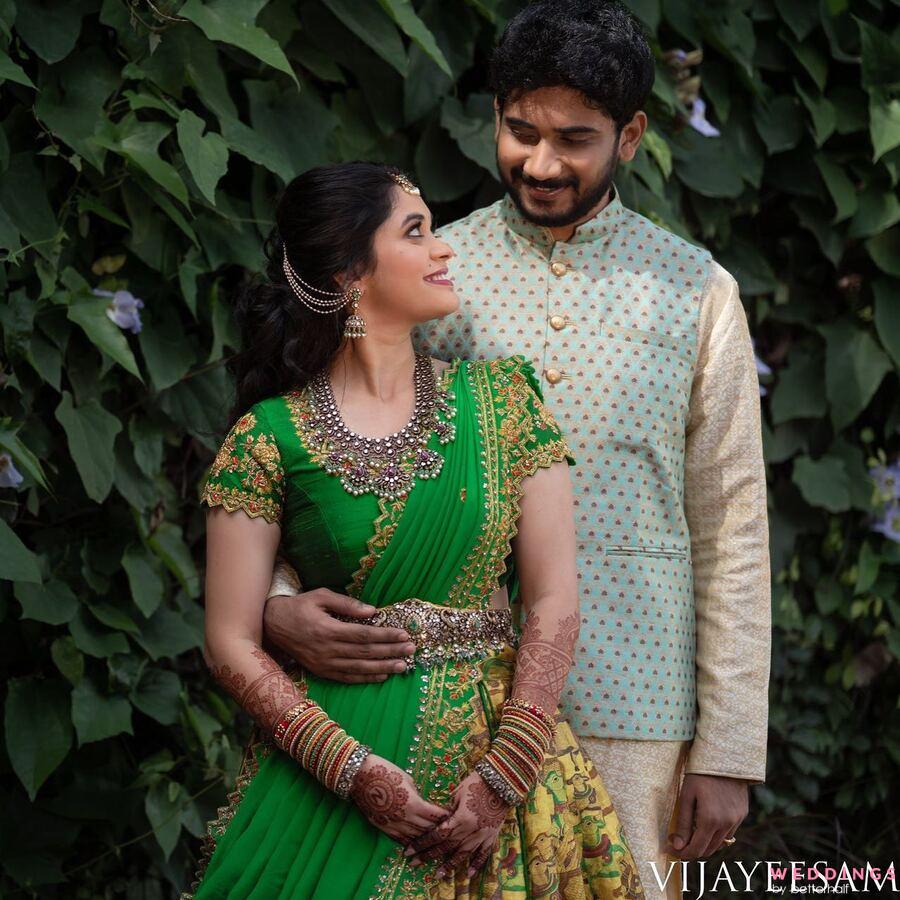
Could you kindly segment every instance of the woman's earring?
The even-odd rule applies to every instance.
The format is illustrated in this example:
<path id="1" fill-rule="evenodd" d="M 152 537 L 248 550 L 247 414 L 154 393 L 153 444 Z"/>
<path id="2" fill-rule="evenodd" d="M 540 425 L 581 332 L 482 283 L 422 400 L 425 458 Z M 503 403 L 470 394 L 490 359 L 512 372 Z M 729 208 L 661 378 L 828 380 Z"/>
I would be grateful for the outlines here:
<path id="1" fill-rule="evenodd" d="M 367 336 L 365 320 L 358 313 L 359 300 L 362 295 L 362 291 L 357 288 L 353 288 L 350 292 L 351 300 L 351 313 L 346 320 L 343 335 L 344 338 L 360 338 Z"/>

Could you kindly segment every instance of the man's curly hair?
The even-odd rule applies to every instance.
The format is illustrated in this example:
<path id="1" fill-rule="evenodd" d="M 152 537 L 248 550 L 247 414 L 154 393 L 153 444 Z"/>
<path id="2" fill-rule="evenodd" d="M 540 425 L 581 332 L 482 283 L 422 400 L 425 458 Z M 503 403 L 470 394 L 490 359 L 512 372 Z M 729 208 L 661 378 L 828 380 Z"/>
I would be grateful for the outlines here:
<path id="1" fill-rule="evenodd" d="M 502 110 L 507 100 L 542 87 L 566 86 L 580 91 L 591 105 L 603 111 L 621 128 L 643 107 L 652 87 L 655 71 L 654 59 L 641 25 L 618 0 L 535 0 L 509 22 L 491 59 L 490 82 Z"/>

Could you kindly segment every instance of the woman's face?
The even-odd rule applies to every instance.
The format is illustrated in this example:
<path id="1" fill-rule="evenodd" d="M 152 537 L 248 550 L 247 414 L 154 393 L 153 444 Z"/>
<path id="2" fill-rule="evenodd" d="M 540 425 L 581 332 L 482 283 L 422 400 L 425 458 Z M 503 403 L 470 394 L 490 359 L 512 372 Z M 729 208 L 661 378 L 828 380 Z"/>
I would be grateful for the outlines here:
<path id="1" fill-rule="evenodd" d="M 389 217 L 378 229 L 374 237 L 375 271 L 354 282 L 364 291 L 359 306 L 359 312 L 371 328 L 407 330 L 420 323 L 445 316 L 455 311 L 459 305 L 449 268 L 449 261 L 454 255 L 449 245 L 431 232 L 431 213 L 423 200 L 396 187 L 394 191 L 394 207 Z"/>

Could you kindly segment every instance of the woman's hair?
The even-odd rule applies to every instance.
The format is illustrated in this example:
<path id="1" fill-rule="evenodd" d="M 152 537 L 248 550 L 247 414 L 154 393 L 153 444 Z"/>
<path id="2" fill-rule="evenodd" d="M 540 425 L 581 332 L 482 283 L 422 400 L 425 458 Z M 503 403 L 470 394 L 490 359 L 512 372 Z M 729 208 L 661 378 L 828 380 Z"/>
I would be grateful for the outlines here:
<path id="1" fill-rule="evenodd" d="M 566 86 L 580 91 L 592 105 L 604 111 L 621 129 L 646 102 L 654 80 L 656 64 L 641 26 L 619 0 L 535 0 L 508 22 L 491 60 L 490 81 L 501 110 L 508 99 L 544 87 Z"/>
<path id="2" fill-rule="evenodd" d="M 288 284 L 283 269 L 284 250 L 293 269 L 302 280 L 323 291 L 340 291 L 349 285 L 338 282 L 337 275 L 353 280 L 374 270 L 374 234 L 393 209 L 396 168 L 373 162 L 356 161 L 315 167 L 294 178 L 283 190 L 275 211 L 276 225 L 262 245 L 267 261 L 264 277 L 251 279 L 238 289 L 233 306 L 241 336 L 241 349 L 227 364 L 235 384 L 235 401 L 230 418 L 230 425 L 259 400 L 303 387 L 332 360 L 341 345 L 344 322 L 350 314 L 350 303 L 328 315 L 314 312 L 301 302 Z"/>

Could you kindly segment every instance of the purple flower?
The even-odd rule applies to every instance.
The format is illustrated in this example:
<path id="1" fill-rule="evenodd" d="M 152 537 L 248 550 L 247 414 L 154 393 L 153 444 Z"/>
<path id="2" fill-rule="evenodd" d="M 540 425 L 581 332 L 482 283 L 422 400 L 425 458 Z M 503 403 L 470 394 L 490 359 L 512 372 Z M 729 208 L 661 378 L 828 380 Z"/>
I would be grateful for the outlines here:
<path id="1" fill-rule="evenodd" d="M 900 543 L 900 503 L 894 501 L 887 506 L 881 519 L 875 522 L 871 530 L 882 534 L 892 541 Z"/>
<path id="2" fill-rule="evenodd" d="M 693 101 L 691 115 L 688 124 L 705 137 L 719 137 L 720 131 L 707 121 L 705 114 L 706 112 L 706 104 L 699 96 Z"/>
<path id="3" fill-rule="evenodd" d="M 755 353 L 755 340 L 752 340 L 754 351 L 756 367 L 758 375 L 771 375 L 773 370 L 757 355 Z M 765 396 L 768 392 L 766 387 L 760 385 L 759 390 L 761 396 Z"/>
<path id="4" fill-rule="evenodd" d="M 879 490 L 879 492 L 885 500 L 892 501 L 900 498 L 900 463 L 896 463 L 886 466 L 877 466 L 869 469 L 869 474 L 875 482 Z"/>
<path id="5" fill-rule="evenodd" d="M 0 454 L 0 487 L 6 487 L 15 488 L 24 480 L 22 475 L 16 468 L 11 457 L 7 452 Z"/>
<path id="6" fill-rule="evenodd" d="M 114 323 L 124 330 L 129 330 L 135 334 L 140 333 L 142 325 L 139 310 L 144 307 L 143 301 L 133 296 L 128 290 L 118 290 L 114 292 L 98 289 L 93 289 L 93 293 L 97 296 L 111 297 L 113 301 L 107 306 L 106 314 Z"/>

